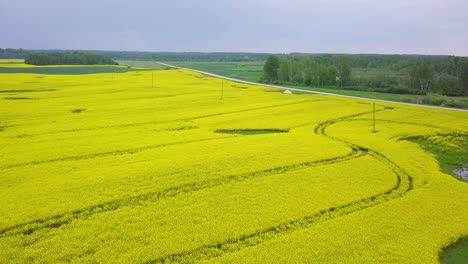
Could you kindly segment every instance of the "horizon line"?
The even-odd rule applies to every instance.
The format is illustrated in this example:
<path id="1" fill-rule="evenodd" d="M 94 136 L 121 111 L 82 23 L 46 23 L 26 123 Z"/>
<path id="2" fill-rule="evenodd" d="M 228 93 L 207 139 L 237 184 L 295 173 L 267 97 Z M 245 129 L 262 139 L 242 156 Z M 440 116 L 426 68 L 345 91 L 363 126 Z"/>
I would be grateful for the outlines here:
<path id="1" fill-rule="evenodd" d="M 468 55 L 431 54 L 413 53 L 354 53 L 332 52 L 302 52 L 298 51 L 290 52 L 263 52 L 241 51 L 160 51 L 138 50 L 119 50 L 89 49 L 67 49 L 53 48 L 43 49 L 45 48 L 36 49 L 14 48 L 8 47 L 6 48 L 0 48 L 1 49 L 11 49 L 31 51 L 84 51 L 113 52 L 130 52 L 153 53 L 189 53 L 212 54 L 218 53 L 237 54 L 241 53 L 248 54 L 257 54 L 280 55 L 290 55 L 294 54 L 315 55 L 375 55 L 398 56 L 429 56 L 464 57 L 468 57 Z"/>

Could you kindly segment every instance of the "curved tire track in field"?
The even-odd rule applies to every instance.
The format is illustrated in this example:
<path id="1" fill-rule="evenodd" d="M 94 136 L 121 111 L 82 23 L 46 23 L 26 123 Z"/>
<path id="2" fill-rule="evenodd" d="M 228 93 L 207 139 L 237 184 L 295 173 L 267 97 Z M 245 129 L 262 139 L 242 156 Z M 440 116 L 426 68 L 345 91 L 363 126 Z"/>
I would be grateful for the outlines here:
<path id="1" fill-rule="evenodd" d="M 322 210 L 318 213 L 294 220 L 248 235 L 218 243 L 214 245 L 206 245 L 190 251 L 166 256 L 149 261 L 148 263 L 154 263 L 170 261 L 188 261 L 196 259 L 205 259 L 218 256 L 224 253 L 236 251 L 243 248 L 256 245 L 282 234 L 310 226 L 318 222 L 349 214 L 399 197 L 412 188 L 411 178 L 395 164 L 379 153 L 339 140 L 345 143 L 352 149 L 351 153 L 338 157 L 283 166 L 241 174 L 228 176 L 224 178 L 184 184 L 155 192 L 151 192 L 129 198 L 119 199 L 57 215 L 36 220 L 8 227 L 0 230 L 0 237 L 19 235 L 28 235 L 36 231 L 56 228 L 68 224 L 77 219 L 84 218 L 103 212 L 113 211 L 124 207 L 138 205 L 144 202 L 155 202 L 162 199 L 230 183 L 244 180 L 255 177 L 262 177 L 279 174 L 296 169 L 332 164 L 356 158 L 368 154 L 379 160 L 391 168 L 397 176 L 397 184 L 391 189 L 386 192 L 343 205 Z M 316 127 L 315 133 L 337 140 L 323 133 L 326 127 L 336 122 L 360 115 L 368 114 L 370 112 L 363 112 L 325 122 Z"/>
<path id="2" fill-rule="evenodd" d="M 398 135 L 390 137 L 389 140 L 397 140 L 395 141 L 406 140 L 407 138 L 420 137 L 424 137 L 436 135 L 440 135 L 444 136 L 448 135 L 459 136 L 464 136 L 468 135 L 466 132 L 456 129 L 439 126 L 421 123 L 391 120 L 383 119 L 376 119 L 376 122 L 388 123 L 404 125 L 409 125 L 425 127 L 445 131 L 443 132 L 439 132 L 426 134 L 422 135 L 420 134 Z M 373 121 L 369 118 L 360 118 L 358 119 L 354 119 L 342 120 L 342 122 L 363 121 Z"/>
<path id="3" fill-rule="evenodd" d="M 241 181 L 256 177 L 264 177 L 284 173 L 293 170 L 308 167 L 316 167 L 361 157 L 368 152 L 358 148 L 352 148 L 352 151 L 348 154 L 336 157 L 282 166 L 261 170 L 240 174 L 236 174 L 221 178 L 183 184 L 158 191 L 145 193 L 140 195 L 114 200 L 65 213 L 43 218 L 4 228 L 0 230 L 0 237 L 11 236 L 21 234 L 28 235 L 39 230 L 56 228 L 70 223 L 74 220 L 84 217 L 88 217 L 99 213 L 113 211 L 125 207 L 138 205 L 144 202 L 155 202 L 162 199 L 176 196 L 181 194 L 193 192 L 229 183 Z"/>
<path id="4" fill-rule="evenodd" d="M 332 124 L 354 117 L 370 113 L 371 112 L 365 112 L 334 119 L 322 123 L 317 126 L 314 131 L 317 135 L 321 135 L 344 143 L 355 149 L 359 149 L 366 152 L 374 158 L 388 167 L 395 175 L 397 179 L 397 184 L 385 192 L 378 194 L 342 205 L 321 210 L 317 213 L 309 215 L 282 223 L 250 234 L 246 234 L 235 238 L 231 238 L 224 241 L 199 247 L 192 250 L 164 256 L 150 260 L 144 263 L 189 262 L 196 262 L 205 259 L 214 258 L 226 253 L 238 251 L 242 249 L 260 244 L 266 240 L 270 240 L 279 236 L 301 229 L 310 227 L 317 223 L 353 213 L 403 196 L 413 188 L 412 179 L 403 169 L 382 154 L 374 150 L 363 148 L 341 139 L 330 136 L 325 133 L 325 129 Z"/>
<path id="5" fill-rule="evenodd" d="M 444 130 L 447 131 L 447 130 L 451 131 L 450 133 L 454 134 L 458 134 L 462 135 L 466 133 L 464 131 L 446 127 L 433 125 L 421 123 L 414 122 L 400 121 L 384 119 L 376 119 L 375 118 L 376 122 L 391 123 L 396 124 L 409 125 L 425 127 L 436 129 Z M 360 119 L 355 119 L 345 120 L 348 121 L 372 121 L 372 119 L 368 118 L 358 118 Z"/>
<path id="6" fill-rule="evenodd" d="M 159 144 L 135 148 L 124 149 L 104 152 L 80 155 L 72 156 L 61 158 L 27 162 L 14 164 L 0 167 L 0 170 L 28 166 L 65 161 L 80 160 L 90 159 L 99 157 L 103 157 L 117 155 L 122 155 L 133 154 L 144 151 L 153 149 L 175 145 L 192 143 L 213 140 L 222 139 L 224 138 L 207 138 L 205 139 L 199 139 L 176 142 L 171 143 Z M 133 123 L 137 125 L 141 125 L 153 123 L 159 123 L 181 121 L 186 121 L 222 115 L 243 112 L 259 110 L 303 103 L 309 102 L 311 101 L 301 101 L 293 103 L 282 104 L 271 106 L 246 109 L 238 111 L 226 112 L 200 116 L 189 118 L 165 121 L 158 122 L 142 123 Z M 50 132 L 45 134 L 52 134 L 66 132 L 71 132 L 87 130 L 91 130 L 107 128 L 112 128 L 116 126 L 110 126 L 108 127 L 95 128 L 87 129 L 67 130 L 55 132 Z M 126 126 L 126 124 L 122 125 L 117 126 Z M 33 134 L 36 135 L 42 135 L 40 134 Z"/>

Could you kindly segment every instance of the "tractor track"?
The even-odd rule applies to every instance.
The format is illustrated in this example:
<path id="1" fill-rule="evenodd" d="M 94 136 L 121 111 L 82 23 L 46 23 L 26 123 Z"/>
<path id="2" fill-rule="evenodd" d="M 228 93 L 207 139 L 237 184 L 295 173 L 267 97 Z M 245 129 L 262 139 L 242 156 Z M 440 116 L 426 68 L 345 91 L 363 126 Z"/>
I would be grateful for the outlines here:
<path id="1" fill-rule="evenodd" d="M 38 219 L 24 223 L 4 228 L 0 230 L 0 237 L 10 236 L 20 234 L 28 235 L 36 231 L 43 229 L 48 229 L 57 228 L 63 225 L 71 223 L 72 221 L 82 217 L 88 217 L 99 213 L 117 210 L 123 207 L 138 205 L 144 202 L 155 202 L 162 199 L 176 196 L 181 194 L 193 192 L 218 186 L 229 183 L 241 181 L 257 177 L 262 177 L 275 175 L 298 169 L 326 165 L 344 161 L 360 157 L 366 154 L 367 150 L 362 150 L 358 148 L 353 148 L 350 153 L 342 156 L 282 166 L 251 172 L 240 174 L 231 175 L 226 177 L 210 180 L 188 183 L 158 191 L 145 193 L 143 194 L 122 199 L 118 199 L 107 202 L 49 217 Z"/>
<path id="2" fill-rule="evenodd" d="M 298 230 L 310 227 L 317 223 L 333 219 L 337 217 L 343 216 L 396 199 L 404 195 L 408 192 L 413 189 L 413 179 L 400 167 L 382 154 L 376 151 L 358 146 L 341 139 L 330 136 L 325 133 L 325 129 L 332 124 L 351 118 L 370 113 L 371 112 L 364 112 L 343 117 L 323 122 L 316 127 L 314 131 L 316 134 L 345 143 L 353 149 L 357 149 L 365 151 L 374 158 L 388 167 L 395 175 L 397 179 L 396 185 L 384 192 L 339 206 L 321 210 L 317 213 L 281 223 L 281 224 L 271 227 L 249 234 L 245 234 L 235 238 L 231 238 L 221 242 L 201 246 L 192 250 L 168 255 L 152 259 L 144 263 L 164 263 L 168 262 L 185 263 L 190 263 L 221 256 L 223 254 L 238 251 L 245 248 L 255 246 L 260 244 L 267 240 L 270 240 L 282 235 Z M 384 111 L 384 108 L 377 111 Z"/>
<path id="3" fill-rule="evenodd" d="M 387 191 L 364 199 L 359 200 L 335 207 L 321 210 L 317 213 L 309 215 L 296 219 L 284 222 L 278 225 L 261 230 L 254 233 L 244 235 L 213 244 L 202 246 L 189 251 L 168 255 L 156 258 L 143 263 L 168 263 L 172 262 L 179 263 L 190 263 L 221 256 L 222 254 L 234 252 L 250 247 L 258 245 L 264 242 L 301 229 L 308 228 L 320 222 L 322 222 L 363 210 L 400 197 L 409 192 L 412 188 L 412 178 L 407 175 L 404 171 L 384 156 L 377 152 L 370 151 L 369 154 L 388 166 L 393 166 L 392 170 L 397 176 L 397 184 Z"/>
<path id="4" fill-rule="evenodd" d="M 81 209 L 8 227 L 0 230 L 0 238 L 15 235 L 29 235 L 36 231 L 57 228 L 70 223 L 77 219 L 89 217 L 99 213 L 117 210 L 124 207 L 138 205 L 144 202 L 155 202 L 162 199 L 234 182 L 242 181 L 250 178 L 275 175 L 296 169 L 332 164 L 360 157 L 367 154 L 371 156 L 391 169 L 397 178 L 395 186 L 384 192 L 339 206 L 323 209 L 316 213 L 282 223 L 250 234 L 246 234 L 213 244 L 204 245 L 189 251 L 172 254 L 152 259 L 144 263 L 189 262 L 217 257 L 225 253 L 233 252 L 263 243 L 263 242 L 294 231 L 312 226 L 317 223 L 353 213 L 401 197 L 413 188 L 412 178 L 400 167 L 382 154 L 374 150 L 355 145 L 346 141 L 330 136 L 325 133 L 326 128 L 335 123 L 351 118 L 371 113 L 371 111 L 359 113 L 323 122 L 316 127 L 314 131 L 317 135 L 324 136 L 333 140 L 337 140 L 344 143 L 352 149 L 351 153 L 338 157 L 283 166 L 241 174 L 233 175 L 224 178 L 184 184 L 159 191 L 146 193 L 141 195 L 115 200 Z M 383 111 L 386 109 L 376 110 Z"/>
<path id="5" fill-rule="evenodd" d="M 360 157 L 367 154 L 388 167 L 394 174 L 396 178 L 396 184 L 386 191 L 374 195 L 337 206 L 324 209 L 312 214 L 286 221 L 270 227 L 249 234 L 245 234 L 222 241 L 204 245 L 187 251 L 156 257 L 144 263 L 189 262 L 194 262 L 218 257 L 224 254 L 234 252 L 251 247 L 301 229 L 309 228 L 320 222 L 327 221 L 385 203 L 400 198 L 413 189 L 413 178 L 401 167 L 381 153 L 375 150 L 356 145 L 345 140 L 328 135 L 325 131 L 329 126 L 342 121 L 370 120 L 368 119 L 350 119 L 373 112 L 369 111 L 326 121 L 318 125 L 314 131 L 318 135 L 344 143 L 352 149 L 351 153 L 338 157 L 283 166 L 241 174 L 227 176 L 223 178 L 184 184 L 157 191 L 126 198 L 118 199 L 100 204 L 49 217 L 38 219 L 24 223 L 0 229 L 0 238 L 15 235 L 28 235 L 37 231 L 56 228 L 70 223 L 77 219 L 89 217 L 98 213 L 117 210 L 124 207 L 138 205 L 144 202 L 154 202 L 163 199 L 214 187 L 255 177 L 261 177 L 279 174 L 296 169 L 332 164 Z M 109 128 L 135 126 L 176 121 L 183 121 L 268 108 L 289 105 L 284 104 L 273 106 L 256 108 L 173 120 L 125 124 L 110 126 L 48 132 L 39 134 L 31 134 L 32 136 L 39 135 L 94 130 Z M 129 149 L 109 152 L 92 154 L 96 157 L 112 155 L 132 154 Z M 67 160 L 82 159 L 83 155 L 64 158 Z M 143 147 L 141 151 L 151 148 L 162 147 L 156 145 Z M 39 163 L 62 161 L 62 159 L 44 161 Z M 291 104 L 305 103 L 309 101 L 290 103 Z M 20 165 L 18 166 L 35 165 L 35 161 L 33 164 Z M 375 112 L 383 111 L 387 109 L 382 109 Z M 412 124 L 423 126 L 425 124 Z M 397 123 L 399 121 L 387 121 Z"/>
<path id="6" fill-rule="evenodd" d="M 376 122 L 390 123 L 394 124 L 411 125 L 425 127 L 430 128 L 443 130 L 447 131 L 448 130 L 452 132 L 449 132 L 455 134 L 459 134 L 461 135 L 466 133 L 461 130 L 456 129 L 433 125 L 421 123 L 413 122 L 400 121 L 383 119 L 376 119 L 375 118 Z M 356 121 L 372 121 L 372 119 L 368 118 L 358 118 L 360 119 L 356 119 L 342 120 L 347 122 Z"/>

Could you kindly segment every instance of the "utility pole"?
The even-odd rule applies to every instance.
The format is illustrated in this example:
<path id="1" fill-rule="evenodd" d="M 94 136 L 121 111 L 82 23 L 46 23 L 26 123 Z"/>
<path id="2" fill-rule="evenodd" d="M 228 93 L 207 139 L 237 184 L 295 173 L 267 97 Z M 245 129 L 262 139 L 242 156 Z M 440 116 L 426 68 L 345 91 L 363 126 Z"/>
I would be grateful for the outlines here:
<path id="1" fill-rule="evenodd" d="M 372 133 L 376 133 L 375 124 L 376 126 L 375 122 L 376 124 L 375 119 L 375 102 L 373 102 L 373 129 Z"/>

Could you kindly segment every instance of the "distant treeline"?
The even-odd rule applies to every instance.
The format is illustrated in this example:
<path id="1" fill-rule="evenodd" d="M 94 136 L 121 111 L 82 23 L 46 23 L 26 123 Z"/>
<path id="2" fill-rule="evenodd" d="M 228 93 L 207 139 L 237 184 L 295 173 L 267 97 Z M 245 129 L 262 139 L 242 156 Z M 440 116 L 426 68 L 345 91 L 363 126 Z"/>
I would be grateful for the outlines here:
<path id="1" fill-rule="evenodd" d="M 53 53 L 32 53 L 27 55 L 24 59 L 26 64 L 39 65 L 117 65 L 117 63 L 110 58 L 104 55 L 78 52 L 55 52 Z"/>
<path id="2" fill-rule="evenodd" d="M 412 56 L 390 55 L 326 55 L 285 58 L 271 55 L 265 63 L 262 81 L 267 83 L 292 84 L 323 87 L 330 86 L 336 86 L 337 88 L 395 93 L 422 94 L 434 92 L 452 96 L 468 94 L 468 58 L 451 56 Z"/>
<path id="3" fill-rule="evenodd" d="M 12 48 L 2 49 L 0 47 L 0 58 L 7 59 L 22 59 L 24 58 L 28 55 L 32 53 L 32 51 L 30 51 L 22 49 L 10 49 Z"/>
<path id="4" fill-rule="evenodd" d="M 273 55 L 277 60 L 277 66 L 273 65 L 275 69 L 265 73 L 262 81 L 276 83 L 287 83 L 316 86 L 337 86 L 341 88 L 382 92 L 424 94 L 428 92 L 436 92 L 447 95 L 459 95 L 468 94 L 468 58 L 452 56 L 402 55 L 358 54 L 353 55 L 339 54 L 319 54 L 292 53 Z M 48 50 L 47 52 L 53 52 L 58 57 L 63 56 L 63 60 L 68 64 L 65 54 L 87 54 L 99 54 L 117 60 L 168 61 L 219 62 L 265 61 L 273 54 L 261 53 L 226 53 L 222 52 L 214 53 L 188 52 L 147 52 L 125 51 L 76 51 Z M 34 54 L 46 52 L 42 50 L 6 49 L 0 49 L 0 58 L 26 58 Z M 86 59 L 79 63 L 89 64 L 92 60 Z M 97 58 L 98 63 L 104 63 Z"/>
<path id="5" fill-rule="evenodd" d="M 252 61 L 265 61 L 271 55 L 275 55 L 280 58 L 312 57 L 333 56 L 340 56 L 345 55 L 352 58 L 352 67 L 367 68 L 390 68 L 394 70 L 398 70 L 404 68 L 416 60 L 423 58 L 429 58 L 439 62 L 433 64 L 437 67 L 448 67 L 442 63 L 447 58 L 452 56 L 413 55 L 391 55 L 369 54 L 357 54 L 353 55 L 343 54 L 320 54 L 298 53 L 281 54 L 259 53 L 225 52 L 215 52 L 211 53 L 195 52 L 150 52 L 128 51 L 96 51 L 91 50 L 87 51 L 75 50 L 35 50 L 13 49 L 0 49 L 0 58 L 23 58 L 32 53 L 37 53 L 52 52 L 56 53 L 73 52 L 79 52 L 105 55 L 115 60 L 131 60 L 154 61 L 196 61 L 207 62 Z"/>
<path id="6" fill-rule="evenodd" d="M 216 53 L 186 52 L 150 52 L 128 51 L 94 51 L 66 50 L 68 51 L 60 50 L 35 50 L 13 49 L 0 49 L 0 58 L 16 58 L 21 59 L 26 57 L 27 55 L 35 53 L 54 52 L 52 53 L 77 52 L 88 53 L 105 55 L 115 60 L 130 60 L 153 61 L 199 61 L 210 62 L 215 61 L 219 62 L 226 61 L 265 61 L 270 54 L 264 53 L 226 53 L 222 52 Z"/>
<path id="7" fill-rule="evenodd" d="M 265 61 L 270 54 L 264 53 L 226 53 L 222 52 L 214 53 L 188 52 L 143 52 L 127 51 L 129 52 L 121 51 L 96 51 L 96 53 L 106 55 L 116 60 L 131 60 L 154 61 L 190 61 L 213 62 L 223 62 L 258 61 Z"/>

